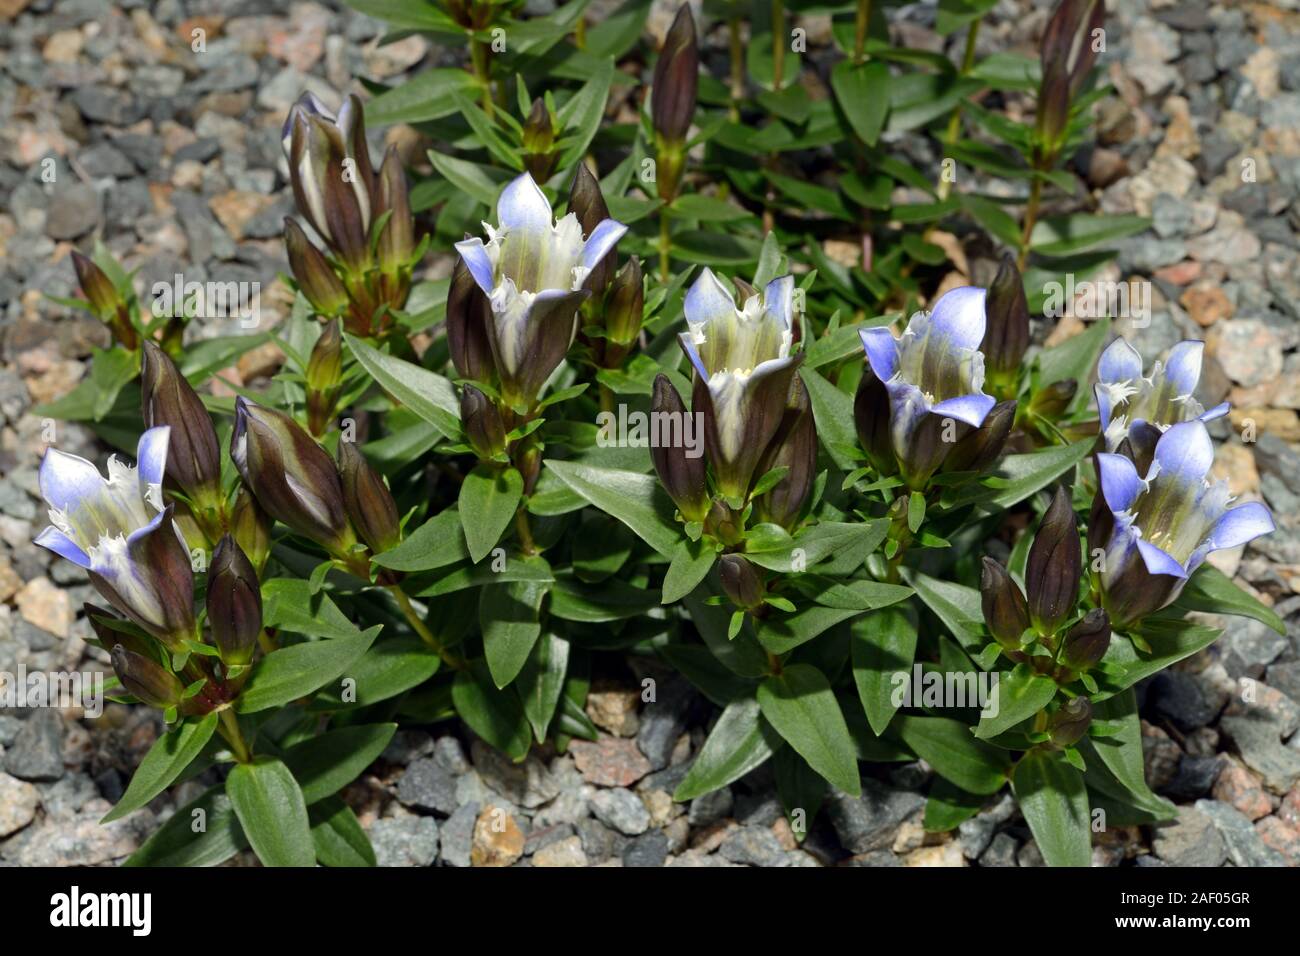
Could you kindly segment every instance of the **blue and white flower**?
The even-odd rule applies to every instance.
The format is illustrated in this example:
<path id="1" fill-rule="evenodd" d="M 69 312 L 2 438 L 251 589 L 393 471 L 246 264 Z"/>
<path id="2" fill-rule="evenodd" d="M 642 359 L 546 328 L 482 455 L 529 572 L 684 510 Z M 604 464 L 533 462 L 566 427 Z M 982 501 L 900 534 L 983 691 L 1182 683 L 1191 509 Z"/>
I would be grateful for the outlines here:
<path id="1" fill-rule="evenodd" d="M 94 586 L 117 609 L 154 636 L 171 645 L 194 634 L 193 578 L 189 554 L 172 521 L 172 507 L 164 503 L 162 491 L 170 428 L 162 425 L 145 431 L 139 440 L 136 465 L 130 465 L 113 456 L 109 458 L 107 480 L 89 460 L 51 448 L 45 455 L 39 473 L 40 490 L 49 507 L 50 525 L 39 534 L 34 542 L 86 569 Z"/>
<path id="2" fill-rule="evenodd" d="M 1118 338 L 1104 351 L 1098 363 L 1098 381 L 1094 389 L 1107 450 L 1113 453 L 1134 427 L 1142 423 L 1149 424 L 1162 432 L 1175 424 L 1196 419 L 1209 421 L 1228 413 L 1229 405 L 1225 402 L 1208 411 L 1193 397 L 1201 374 L 1204 345 L 1202 341 L 1182 341 L 1170 349 L 1166 362 L 1156 361 L 1144 377 L 1141 354 L 1126 339 Z"/>
<path id="3" fill-rule="evenodd" d="M 1095 508 L 1089 545 L 1105 549 L 1098 581 L 1104 606 L 1117 625 L 1123 625 L 1170 604 L 1177 597 L 1188 578 L 1212 551 L 1236 547 L 1274 530 L 1274 522 L 1266 506 L 1253 501 L 1232 507 L 1226 480 L 1206 480 L 1214 460 L 1214 446 L 1203 421 L 1193 420 L 1171 425 L 1158 440 L 1150 468 L 1143 477 L 1129 457 L 1105 452 L 1096 456 L 1104 508 Z"/>
<path id="4" fill-rule="evenodd" d="M 902 336 L 896 340 L 888 328 L 865 329 L 859 332 L 870 370 L 885 386 L 890 400 L 890 439 L 904 478 L 912 488 L 920 488 L 942 463 L 959 435 L 944 421 L 950 419 L 978 429 L 997 401 L 982 391 L 985 377 L 984 357 L 980 349 L 986 328 L 985 289 L 961 286 L 942 295 L 931 312 L 915 312 Z"/>
<path id="5" fill-rule="evenodd" d="M 488 296 L 491 308 L 487 337 L 506 403 L 514 406 L 530 403 L 564 357 L 577 331 L 577 308 L 590 293 L 583 288 L 589 274 L 613 249 L 628 227 L 612 219 L 604 219 L 584 238 L 577 216 L 571 212 L 556 223 L 549 201 L 527 172 L 506 185 L 497 203 L 497 227 L 484 223 L 488 241 L 473 237 L 455 245 L 479 288 Z"/>
<path id="6" fill-rule="evenodd" d="M 678 338 L 695 371 L 695 410 L 704 412 L 706 448 L 720 491 L 733 502 L 745 497 L 758 461 L 780 425 L 793 377 L 803 353 L 792 354 L 795 339 L 794 280 L 789 274 L 769 281 L 761 296 L 746 284 L 737 283 L 743 302 L 739 309 L 732 294 L 707 267 L 688 291 L 683 304 L 688 330 Z"/>

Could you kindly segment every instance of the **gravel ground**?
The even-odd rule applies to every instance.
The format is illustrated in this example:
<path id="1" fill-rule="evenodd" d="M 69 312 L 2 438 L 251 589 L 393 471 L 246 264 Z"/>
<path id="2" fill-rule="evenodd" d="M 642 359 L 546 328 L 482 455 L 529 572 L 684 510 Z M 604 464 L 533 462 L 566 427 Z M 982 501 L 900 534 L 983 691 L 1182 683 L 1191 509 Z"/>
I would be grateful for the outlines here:
<path id="1" fill-rule="evenodd" d="M 1102 64 L 1120 94 L 1100 107 L 1099 141 L 1077 163 L 1088 188 L 1072 207 L 1152 216 L 1152 230 L 1122 243 L 1120 257 L 1101 277 L 1152 279 L 1151 326 L 1126 330 L 1148 359 L 1183 337 L 1208 342 L 1203 404 L 1232 401 L 1231 426 L 1256 430 L 1257 442 L 1225 441 L 1218 466 L 1240 496 L 1268 501 L 1279 531 L 1215 562 L 1288 619 L 1288 637 L 1232 617 L 1219 644 L 1141 687 L 1148 779 L 1181 808 L 1177 824 L 1159 828 L 1112 828 L 1099 838 L 1093 860 L 1100 865 L 1300 865 L 1300 282 L 1297 237 L 1300 209 L 1300 18 L 1295 0 L 1269 4 L 1125 0 L 1112 6 Z M 44 523 L 35 478 L 47 426 L 27 410 L 67 392 L 86 373 L 91 349 L 108 343 L 103 327 L 44 298 L 74 294 L 70 249 L 101 239 L 139 276 L 139 289 L 173 277 L 261 281 L 263 317 L 282 318 L 287 300 L 269 291 L 285 265 L 279 237 L 291 200 L 279 164 L 279 128 L 288 107 L 304 87 L 334 101 L 361 76 L 390 81 L 448 56 L 415 37 L 380 48 L 381 25 L 359 14 L 311 2 L 0 0 L 0 505 L 0 671 L 106 669 L 77 613 L 91 591 L 80 571 L 30 543 Z M 920 763 L 881 769 L 858 800 L 832 794 L 802 846 L 793 838 L 764 767 L 727 790 L 678 806 L 669 797 L 706 734 L 711 709 L 687 687 L 660 671 L 657 703 L 639 701 L 644 662 L 633 661 L 599 682 L 588 706 L 602 739 L 513 766 L 478 741 L 407 730 L 347 793 L 385 865 L 1041 865 L 1041 857 L 1009 797 L 999 798 L 951 836 L 926 835 L 919 822 L 930 770 Z M 176 806 L 168 797 L 108 827 L 97 824 L 159 732 L 157 715 L 110 704 L 100 720 L 48 710 L 0 712 L 0 863 L 109 865 L 129 855 Z M 980 38 L 980 52 L 1030 47 L 1047 14 L 1019 0 L 1003 0 Z M 916 6 L 894 28 L 909 45 L 944 49 Z M 278 354 L 269 347 L 246 356 L 225 377 L 249 383 L 275 369 Z M 59 423 L 59 447 L 96 458 L 104 454 L 89 431 Z M 898 146 L 929 168 L 938 168 L 933 144 L 909 136 Z M 1066 317 L 1051 340 L 1079 332 L 1081 321 Z M 195 28 L 206 31 L 206 53 L 190 51 Z M 211 323 L 193 332 L 201 337 L 232 331 Z M 197 794 L 197 782 L 180 787 L 181 801 Z"/>

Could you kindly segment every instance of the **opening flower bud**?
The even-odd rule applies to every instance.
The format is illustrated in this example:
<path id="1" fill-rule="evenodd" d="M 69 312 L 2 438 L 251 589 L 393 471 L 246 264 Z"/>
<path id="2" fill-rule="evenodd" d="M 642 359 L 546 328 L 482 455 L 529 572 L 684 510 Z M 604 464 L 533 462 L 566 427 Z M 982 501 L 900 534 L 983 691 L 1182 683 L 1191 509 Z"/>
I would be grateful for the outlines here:
<path id="1" fill-rule="evenodd" d="M 1018 650 L 1022 645 L 1022 637 L 1030 623 L 1026 600 L 1020 588 L 1004 567 L 996 561 L 986 556 L 982 561 L 981 583 L 980 587 L 983 616 L 990 633 L 1001 646 L 1010 650 Z"/>
<path id="2" fill-rule="evenodd" d="M 231 441 L 231 457 L 245 483 L 257 497 L 260 504 L 271 516 L 335 554 L 347 553 L 355 542 L 355 535 L 348 519 L 338 472 L 329 456 L 304 429 L 288 416 L 240 397 L 236 401 L 236 419 Z"/>
<path id="3" fill-rule="evenodd" d="M 725 554 L 718 561 L 719 577 L 724 591 L 733 604 L 742 609 L 751 610 L 762 605 L 765 592 L 765 587 L 753 565 L 740 554 Z"/>
<path id="4" fill-rule="evenodd" d="M 345 505 L 353 525 L 364 542 L 377 554 L 398 545 L 401 538 L 399 517 L 394 499 L 383 479 L 369 463 L 353 442 L 342 441 L 339 445 L 339 471 Z"/>
<path id="5" fill-rule="evenodd" d="M 1051 635 L 1072 613 L 1077 600 L 1082 568 L 1078 527 L 1069 494 L 1064 487 L 1058 486 L 1036 534 L 1027 559 L 1025 579 L 1030 617 L 1041 635 Z"/>

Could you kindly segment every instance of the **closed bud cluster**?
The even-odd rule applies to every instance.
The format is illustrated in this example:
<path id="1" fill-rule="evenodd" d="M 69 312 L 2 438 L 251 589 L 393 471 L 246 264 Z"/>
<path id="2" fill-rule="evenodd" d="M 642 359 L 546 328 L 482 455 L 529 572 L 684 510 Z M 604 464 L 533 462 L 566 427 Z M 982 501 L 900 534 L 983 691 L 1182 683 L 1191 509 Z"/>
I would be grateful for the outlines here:
<path id="1" fill-rule="evenodd" d="M 292 271 L 301 291 L 319 315 L 344 317 L 349 331 L 364 336 L 387 331 L 390 311 L 403 308 L 410 290 L 411 270 L 419 255 L 405 174 L 395 148 L 390 147 L 378 172 L 371 163 L 361 102 L 355 95 L 349 96 L 335 116 L 312 93 L 306 93 L 293 106 L 282 130 L 282 140 L 297 210 L 325 243 L 326 251 L 317 248 L 298 225 L 286 219 L 285 242 Z"/>

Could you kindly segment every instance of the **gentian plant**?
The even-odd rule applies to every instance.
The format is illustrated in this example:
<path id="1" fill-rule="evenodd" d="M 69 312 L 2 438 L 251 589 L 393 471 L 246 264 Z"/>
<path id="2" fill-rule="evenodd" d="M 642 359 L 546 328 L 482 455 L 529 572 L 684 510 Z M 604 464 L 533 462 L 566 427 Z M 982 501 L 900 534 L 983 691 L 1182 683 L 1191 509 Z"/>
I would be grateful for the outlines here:
<path id="1" fill-rule="evenodd" d="M 1110 92 L 1096 83 L 1092 34 L 1106 12 L 1100 0 L 1062 0 L 1045 28 L 1041 64 L 981 69 L 975 41 L 985 3 L 940 4 L 941 32 L 967 34 L 963 62 L 892 46 L 883 16 L 869 2 L 833 11 L 834 49 L 815 61 L 785 47 L 785 8 L 751 25 L 746 55 L 741 5 L 726 5 L 727 72 L 713 77 L 694 15 L 683 4 L 661 44 L 642 34 L 648 5 L 632 3 L 601 24 L 577 1 L 535 18 L 518 3 L 351 3 L 407 32 L 467 50 L 462 69 L 444 67 L 335 110 L 305 94 L 284 122 L 287 171 L 297 209 L 283 233 L 295 307 L 277 328 L 181 345 L 184 323 L 142 321 L 129 276 L 102 251 L 75 263 L 87 308 L 109 325 L 115 342 L 89 385 L 48 412 L 92 423 L 108 441 L 136 450 L 136 467 L 110 457 L 106 479 L 93 464 L 50 446 L 40 473 L 52 523 L 36 541 L 86 570 L 106 605 L 85 607 L 123 699 L 162 709 L 168 726 L 109 817 L 118 818 L 202 771 L 209 788 L 167 822 L 131 859 L 138 865 L 218 864 L 249 845 L 265 865 L 373 865 L 368 838 L 340 791 L 382 753 L 397 727 L 454 722 L 515 762 L 598 735 L 585 707 L 592 673 L 633 658 L 681 673 L 718 713 L 673 795 L 684 802 L 724 787 L 768 761 L 797 840 L 828 799 L 853 800 L 883 764 L 922 760 L 931 770 L 924 826 L 950 832 L 1009 787 L 1048 864 L 1088 865 L 1097 810 L 1113 825 L 1161 823 L 1174 812 L 1145 782 L 1135 684 L 1212 644 L 1220 630 L 1188 612 L 1246 615 L 1281 630 L 1276 614 L 1205 560 L 1273 529 L 1267 509 L 1206 481 L 1215 450 L 1197 398 L 1201 343 L 1182 342 L 1150 370 L 1104 318 L 1048 347 L 1043 286 L 1069 273 L 1087 235 L 1125 236 L 1146 227 L 1137 217 L 1038 216 L 1046 197 L 1073 188 L 1067 161 L 1089 137 L 1089 105 Z M 890 149 L 898 134 L 933 136 L 943 155 L 1024 186 L 996 197 L 930 179 Z M 245 350 L 269 341 L 284 355 L 271 378 L 210 389 L 208 380 Z M 408 170 L 392 148 L 375 164 L 366 122 L 411 124 L 430 149 Z M 979 92 L 1038 89 L 1033 120 L 1002 117 Z M 997 688 L 984 698 L 954 700 L 909 690 L 914 677 Z M 936 229 L 971 237 L 973 267 L 950 261 Z"/>

